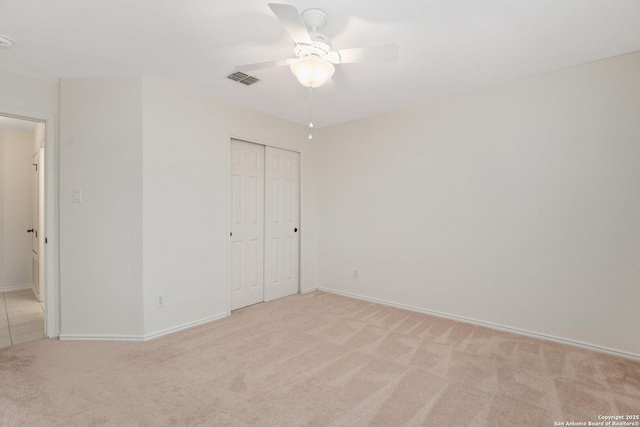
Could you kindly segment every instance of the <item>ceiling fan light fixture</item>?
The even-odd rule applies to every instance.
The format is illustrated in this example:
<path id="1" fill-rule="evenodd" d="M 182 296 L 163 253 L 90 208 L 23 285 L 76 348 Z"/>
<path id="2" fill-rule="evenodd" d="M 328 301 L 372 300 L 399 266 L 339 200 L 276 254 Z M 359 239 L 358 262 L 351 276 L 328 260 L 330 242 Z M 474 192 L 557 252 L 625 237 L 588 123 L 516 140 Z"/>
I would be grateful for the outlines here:
<path id="1" fill-rule="evenodd" d="M 290 65 L 291 70 L 301 84 L 306 87 L 315 88 L 323 85 L 335 73 L 335 68 L 333 64 L 326 60 L 314 55 L 309 55 L 295 60 Z"/>

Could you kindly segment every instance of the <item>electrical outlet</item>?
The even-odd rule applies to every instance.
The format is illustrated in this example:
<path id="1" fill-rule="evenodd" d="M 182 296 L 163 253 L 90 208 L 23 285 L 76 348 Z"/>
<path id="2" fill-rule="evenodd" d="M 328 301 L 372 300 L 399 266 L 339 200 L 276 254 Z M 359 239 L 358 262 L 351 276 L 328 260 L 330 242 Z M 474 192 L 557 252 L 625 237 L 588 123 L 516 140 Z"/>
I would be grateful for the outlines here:
<path id="1" fill-rule="evenodd" d="M 353 277 L 354 279 L 358 279 L 359 277 L 359 273 L 358 269 L 354 269 L 353 272 Z"/>
<path id="2" fill-rule="evenodd" d="M 156 308 L 160 308 L 165 306 L 165 294 L 163 293 L 161 294 L 157 294 L 156 297 Z"/>

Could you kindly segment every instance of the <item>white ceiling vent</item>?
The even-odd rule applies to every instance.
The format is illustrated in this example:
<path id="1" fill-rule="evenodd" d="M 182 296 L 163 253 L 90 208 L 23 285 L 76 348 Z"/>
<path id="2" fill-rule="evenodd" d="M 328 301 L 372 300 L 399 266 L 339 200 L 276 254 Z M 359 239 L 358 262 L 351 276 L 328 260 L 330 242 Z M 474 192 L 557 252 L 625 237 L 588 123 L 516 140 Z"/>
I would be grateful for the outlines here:
<path id="1" fill-rule="evenodd" d="M 226 76 L 230 79 L 236 81 L 245 85 L 249 85 L 262 81 L 257 78 L 244 73 L 239 71 L 238 71 Z"/>

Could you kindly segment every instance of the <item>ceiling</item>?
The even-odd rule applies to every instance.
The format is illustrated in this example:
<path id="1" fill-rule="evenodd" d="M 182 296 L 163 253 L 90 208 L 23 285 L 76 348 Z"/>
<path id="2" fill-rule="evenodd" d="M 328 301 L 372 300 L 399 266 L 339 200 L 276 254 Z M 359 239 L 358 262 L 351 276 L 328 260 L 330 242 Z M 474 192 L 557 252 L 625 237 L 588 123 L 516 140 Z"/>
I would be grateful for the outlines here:
<path id="1" fill-rule="evenodd" d="M 329 14 L 328 24 L 321 32 L 331 38 L 335 49 L 366 46 L 395 41 L 400 47 L 400 62 L 392 64 L 343 64 L 336 67 L 335 86 L 316 89 L 313 99 L 314 125 L 324 126 L 478 89 L 482 87 L 626 53 L 640 49 L 640 0 L 544 0 L 526 1 L 504 0 L 281 0 L 295 5 L 301 12 L 308 8 L 321 8 Z M 293 57 L 293 42 L 267 5 L 268 1 L 248 0 L 55 0 L 0 0 L 0 32 L 16 41 L 12 49 L 0 48 L 0 68 L 47 78 L 124 75 L 152 75 L 218 98 L 301 123 L 307 123 L 309 93 L 285 67 L 254 72 L 263 82 L 247 86 L 226 79 L 235 65 Z"/>
<path id="2" fill-rule="evenodd" d="M 26 132 L 30 133 L 34 131 L 36 127 L 36 122 L 19 119 L 8 117 L 0 116 L 0 130 L 10 130 L 15 131 Z"/>

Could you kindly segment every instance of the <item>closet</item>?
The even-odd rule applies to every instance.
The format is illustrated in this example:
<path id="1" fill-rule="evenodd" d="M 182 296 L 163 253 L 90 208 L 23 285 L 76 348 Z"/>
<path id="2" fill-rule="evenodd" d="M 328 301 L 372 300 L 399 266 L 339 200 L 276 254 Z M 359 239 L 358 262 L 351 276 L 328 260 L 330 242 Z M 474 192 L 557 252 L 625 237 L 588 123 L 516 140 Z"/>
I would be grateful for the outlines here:
<path id="1" fill-rule="evenodd" d="M 300 154 L 293 151 L 232 139 L 230 154 L 231 169 L 230 186 L 230 227 L 231 309 L 233 310 L 264 301 L 268 301 L 297 293 L 299 286 L 299 256 L 300 174 Z"/>

